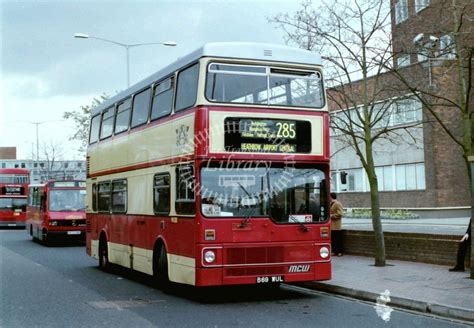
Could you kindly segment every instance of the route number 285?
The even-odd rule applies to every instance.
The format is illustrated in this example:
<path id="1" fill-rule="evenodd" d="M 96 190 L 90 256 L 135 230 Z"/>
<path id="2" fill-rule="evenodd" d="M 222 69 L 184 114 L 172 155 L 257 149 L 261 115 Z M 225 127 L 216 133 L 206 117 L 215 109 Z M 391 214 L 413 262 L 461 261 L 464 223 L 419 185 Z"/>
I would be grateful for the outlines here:
<path id="1" fill-rule="evenodd" d="M 280 122 L 276 123 L 276 124 L 278 128 L 277 137 L 280 138 L 288 138 L 292 139 L 296 137 L 296 132 L 295 123 Z"/>

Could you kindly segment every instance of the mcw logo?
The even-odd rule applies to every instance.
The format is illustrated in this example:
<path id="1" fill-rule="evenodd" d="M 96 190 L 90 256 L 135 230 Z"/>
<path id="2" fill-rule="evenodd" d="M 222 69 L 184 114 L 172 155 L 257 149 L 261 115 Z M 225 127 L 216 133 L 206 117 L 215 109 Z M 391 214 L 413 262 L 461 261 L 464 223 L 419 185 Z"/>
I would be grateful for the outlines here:
<path id="1" fill-rule="evenodd" d="M 309 272 L 310 270 L 310 265 L 293 265 L 289 267 L 289 273 L 296 273 Z"/>

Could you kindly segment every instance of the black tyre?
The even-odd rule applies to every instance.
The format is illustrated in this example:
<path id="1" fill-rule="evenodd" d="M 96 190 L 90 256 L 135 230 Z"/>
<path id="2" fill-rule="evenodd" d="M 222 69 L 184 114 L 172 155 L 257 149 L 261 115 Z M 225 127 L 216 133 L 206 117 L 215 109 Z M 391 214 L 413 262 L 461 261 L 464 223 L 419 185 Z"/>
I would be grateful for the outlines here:
<path id="1" fill-rule="evenodd" d="M 154 279 L 158 287 L 164 290 L 168 290 L 170 283 L 168 274 L 168 270 L 167 253 L 164 245 L 162 245 L 159 250 L 155 250 L 155 254 L 154 261 L 154 269 L 153 271 L 154 275 Z"/>
<path id="2" fill-rule="evenodd" d="M 107 272 L 110 270 L 110 263 L 108 257 L 108 251 L 107 242 L 105 238 L 101 237 L 99 244 L 99 267 L 102 271 Z"/>

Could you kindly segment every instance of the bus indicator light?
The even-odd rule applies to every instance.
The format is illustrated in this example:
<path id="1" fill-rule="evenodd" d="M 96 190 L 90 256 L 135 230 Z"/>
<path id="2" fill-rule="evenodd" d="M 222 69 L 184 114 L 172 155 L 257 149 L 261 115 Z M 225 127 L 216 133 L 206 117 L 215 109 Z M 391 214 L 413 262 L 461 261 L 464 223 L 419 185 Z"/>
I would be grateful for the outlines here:
<path id="1" fill-rule="evenodd" d="M 208 241 L 214 241 L 215 239 L 215 230 L 213 229 L 206 229 L 205 232 L 205 240 Z"/>
<path id="2" fill-rule="evenodd" d="M 329 231 L 328 227 L 322 227 L 320 230 L 320 237 L 323 238 L 328 238 L 329 236 Z"/>

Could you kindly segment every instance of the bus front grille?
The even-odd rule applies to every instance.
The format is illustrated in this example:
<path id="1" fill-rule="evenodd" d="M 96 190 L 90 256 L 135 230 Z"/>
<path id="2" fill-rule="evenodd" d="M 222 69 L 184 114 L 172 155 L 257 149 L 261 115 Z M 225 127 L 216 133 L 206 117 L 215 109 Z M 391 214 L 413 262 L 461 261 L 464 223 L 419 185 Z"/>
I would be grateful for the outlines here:
<path id="1" fill-rule="evenodd" d="M 84 219 L 80 219 L 76 220 L 58 220 L 57 222 L 57 226 L 61 226 L 66 227 L 64 226 L 71 227 L 82 227 L 86 225 L 86 220 Z"/>
<path id="2" fill-rule="evenodd" d="M 225 252 L 224 259 L 224 265 L 230 265 L 234 266 L 243 265 L 278 265 L 288 263 L 303 262 L 314 261 L 314 250 L 311 246 L 311 244 L 307 245 L 294 245 L 265 246 L 267 247 L 258 246 L 252 247 L 234 247 L 224 248 Z"/>

